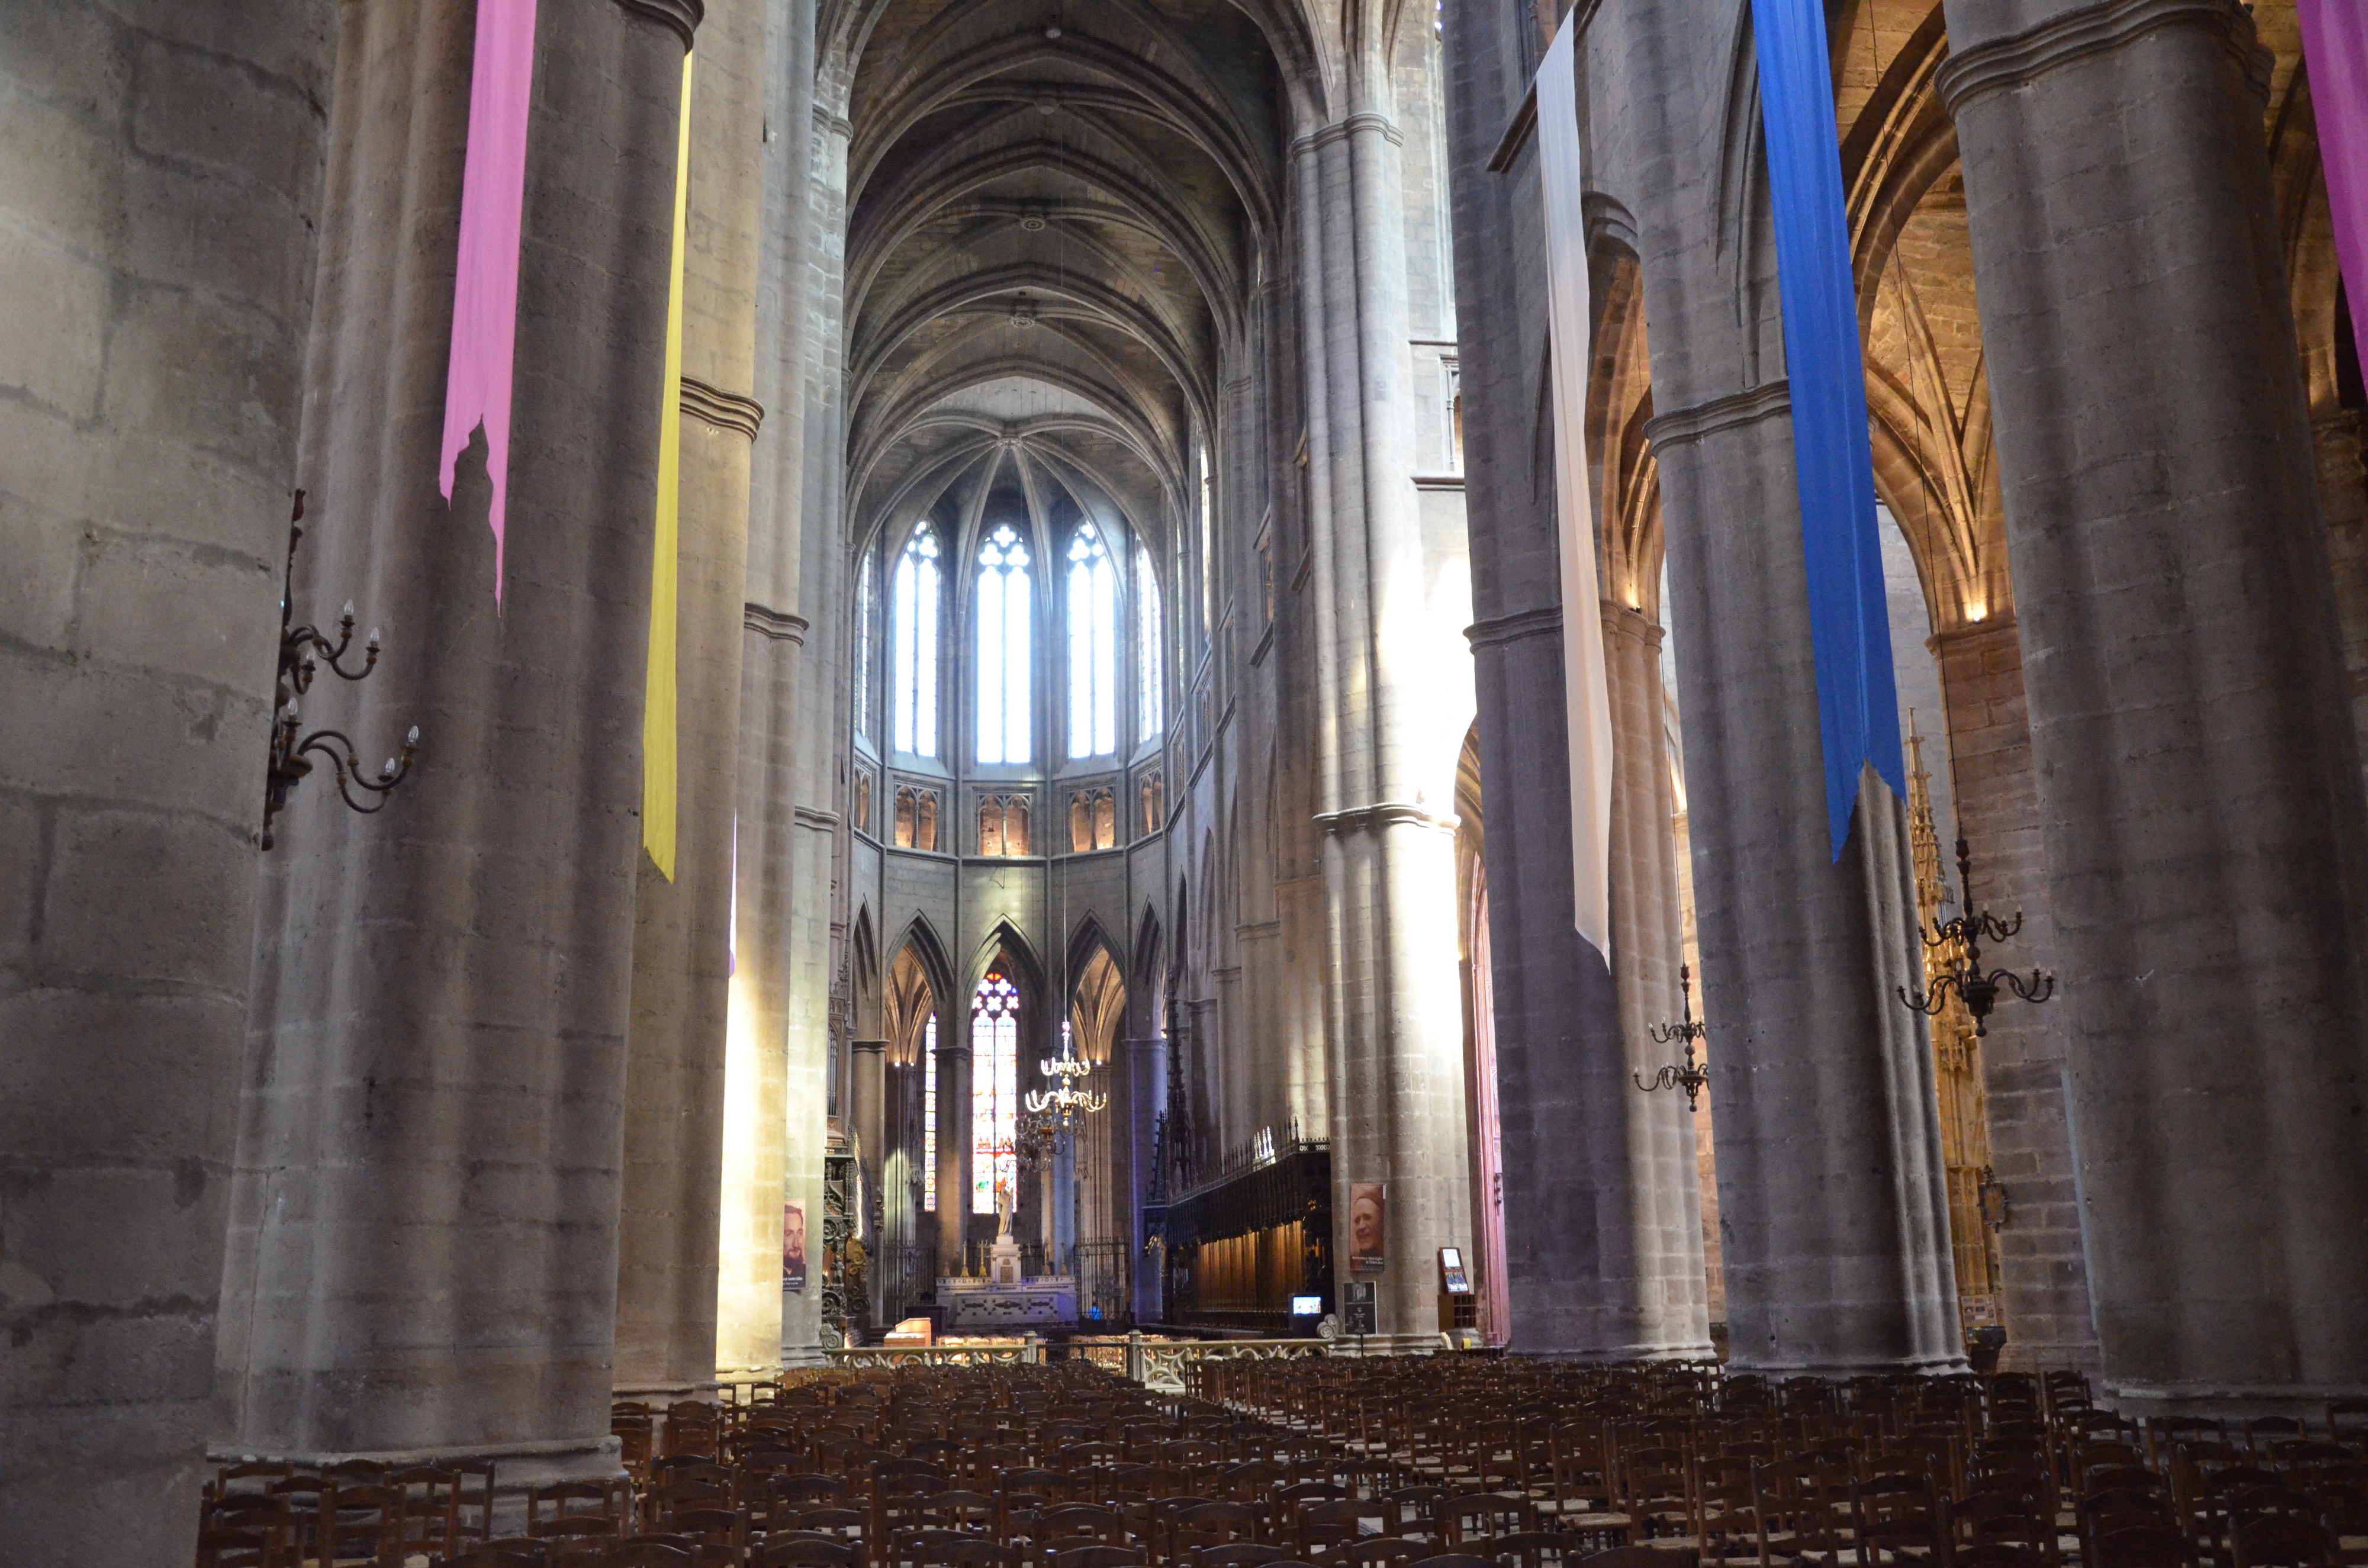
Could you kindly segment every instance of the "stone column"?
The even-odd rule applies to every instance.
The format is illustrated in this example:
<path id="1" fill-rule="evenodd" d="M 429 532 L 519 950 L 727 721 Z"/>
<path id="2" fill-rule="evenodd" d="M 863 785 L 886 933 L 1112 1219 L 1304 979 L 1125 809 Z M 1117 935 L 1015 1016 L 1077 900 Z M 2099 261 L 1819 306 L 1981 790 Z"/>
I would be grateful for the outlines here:
<path id="1" fill-rule="evenodd" d="M 319 550 L 298 592 L 313 601 L 350 586 L 388 627 L 390 655 L 350 699 L 359 734 L 423 730 L 421 766 L 383 815 L 360 818 L 316 788 L 282 816 L 264 887 L 220 1360 L 225 1449 L 314 1460 L 356 1453 L 407 1462 L 492 1456 L 507 1488 L 554 1476 L 617 1472 L 611 1400 L 622 1116 L 641 787 L 640 724 L 681 70 L 698 5 L 544 0 L 540 25 L 527 171 L 504 581 L 498 597 L 482 448 L 472 448 L 449 510 L 437 488 L 474 6 L 438 3 L 344 12 L 300 477 L 313 494 Z"/>
<path id="2" fill-rule="evenodd" d="M 1661 672 L 1663 628 L 1636 609 L 1605 600 L 1600 606 L 1614 740 L 1611 858 L 1611 910 L 1622 1063 L 1634 1063 L 1648 1082 L 1660 1064 L 1682 1054 L 1653 1043 L 1650 1029 L 1681 1017 L 1677 971 L 1684 954 L 1666 706 Z M 1640 1354 L 1709 1356 L 1710 1349 L 1694 1118 L 1679 1091 L 1639 1091 L 1633 1073 L 1606 1085 L 1624 1092 L 1621 1104 L 1625 1124 L 1622 1164 L 1606 1169 L 1605 1197 L 1634 1230 L 1627 1250 Z"/>
<path id="3" fill-rule="evenodd" d="M 1165 1173 L 1156 1168 L 1159 1149 L 1157 1127 L 1164 1108 L 1168 1071 L 1167 1040 L 1161 1035 L 1126 1040 L 1121 1047 L 1129 1060 L 1132 1079 L 1127 1105 L 1132 1125 L 1133 1159 L 1131 1192 L 1121 1232 L 1129 1245 L 1133 1283 L 1133 1311 L 1138 1324 L 1165 1321 L 1158 1253 L 1145 1249 L 1151 1237 L 1142 1220 L 1153 1192 L 1164 1191 Z M 1156 1027 L 1156 1020 L 1147 1004 L 1138 1013 L 1143 1021 Z"/>
<path id="4" fill-rule="evenodd" d="M 1647 426 L 1658 461 L 1679 662 L 1704 1013 L 1715 1021 L 1716 1155 L 1731 1362 L 1739 1370 L 1828 1374 L 1962 1366 L 1929 1032 L 1894 993 L 1920 982 L 1905 805 L 1866 770 L 1845 852 L 1836 860 L 1830 845 L 1788 391 L 1782 381 L 1663 414 Z"/>
<path id="5" fill-rule="evenodd" d="M 2225 0 L 2134 0 L 2040 6 L 1951 0 L 1952 58 L 1940 81 L 1958 128 L 1996 428 L 2068 1052 L 2070 1116 L 2105 1391 L 2130 1409 L 2200 1401 L 2317 1402 L 2368 1383 L 2368 1139 L 2362 1136 L 2368 1060 L 2358 964 L 2368 925 L 2368 827 L 2330 598 L 2328 560 L 2260 120 L 2267 65 L 2246 13 Z"/>
<path id="6" fill-rule="evenodd" d="M 941 1045 L 939 1053 L 939 1142 L 937 1166 L 939 1197 L 937 1216 L 939 1274 L 957 1275 L 962 1268 L 971 1198 L 970 1098 L 972 1088 L 972 1053 L 966 1045 Z M 954 1038 L 947 1017 L 940 1014 L 939 1040 Z"/>
<path id="7" fill-rule="evenodd" d="M 1468 1244 L 1470 1224 L 1456 943 L 1452 798 L 1417 799 L 1436 761 L 1421 754 L 1422 718 L 1461 651 L 1437 643 L 1423 618 L 1422 550 L 1413 472 L 1399 131 L 1386 116 L 1388 75 L 1377 61 L 1360 61 L 1359 110 L 1299 143 L 1302 235 L 1308 294 L 1311 400 L 1325 403 L 1323 419 L 1310 418 L 1309 464 L 1328 471 L 1313 527 L 1324 733 L 1320 818 L 1331 952 L 1332 1134 L 1337 1272 L 1351 1278 L 1346 1233 L 1352 1185 L 1385 1183 L 1387 1266 L 1377 1277 L 1380 1334 L 1436 1342 L 1435 1249 Z"/>
<path id="8" fill-rule="evenodd" d="M 2010 1369 L 2096 1368 L 2097 1346 L 2081 1240 L 2074 1153 L 2065 1096 L 2066 1011 L 2059 1001 L 2037 1007 L 2002 999 L 1981 1043 L 1993 1168 L 2006 1193 L 2010 1216 L 1998 1239 L 2008 1343 L 2002 1365 Z M 1989 964 L 2055 971 L 2056 959 L 2016 621 L 2009 617 L 1957 628 L 1931 638 L 1943 687 L 1957 821 L 1973 851 L 1977 899 L 2007 919 L 2021 911 L 2025 923 L 2016 939 L 1985 952 Z M 1954 885 L 1953 846 L 1943 843 L 1943 856 Z"/>
<path id="9" fill-rule="evenodd" d="M 1447 44 L 1457 232 L 1496 236 L 1491 245 L 1458 244 L 1455 256 L 1475 624 L 1467 632 L 1476 663 L 1511 1336 L 1516 1352 L 1619 1358 L 1709 1355 L 1698 1197 L 1690 1119 L 1669 1095 L 1642 1095 L 1630 1075 L 1650 1054 L 1642 1027 L 1677 1014 L 1678 870 L 1656 656 L 1660 630 L 1624 607 L 1602 606 L 1616 720 L 1611 971 L 1575 930 L 1556 510 L 1550 460 L 1529 433 L 1540 398 L 1538 344 L 1545 334 L 1544 256 L 1533 143 L 1501 174 L 1487 167 L 1514 110 L 1492 41 L 1502 15 L 1474 11 L 1451 25 Z"/>
<path id="10" fill-rule="evenodd" d="M 732 1287 L 768 1307 L 780 1285 L 780 1204 L 734 1205 L 729 1239 L 721 1233 L 724 1186 L 746 1190 L 745 1171 L 724 1172 L 727 1118 L 734 1124 L 734 1153 L 746 1160 L 760 1092 L 725 1101 L 744 594 L 751 448 L 763 415 L 752 397 L 757 207 L 757 167 L 746 153 L 761 137 L 760 51 L 752 11 L 720 12 L 701 31 L 694 77 L 684 301 L 677 678 L 679 770 L 676 876 L 669 881 L 645 855 L 639 860 L 620 1245 L 617 1375 L 619 1390 L 673 1392 L 712 1382 L 718 1370 L 763 1373 L 778 1366 L 778 1334 L 734 1335 L 728 1361 L 719 1336 L 721 1257 L 732 1257 Z"/>
<path id="11" fill-rule="evenodd" d="M 863 1210 L 856 1218 L 856 1230 L 872 1258 L 868 1281 L 872 1307 L 871 1321 L 878 1324 L 884 1271 L 883 1237 L 871 1217 L 887 1210 L 887 1197 L 882 1185 L 887 1167 L 885 1101 L 886 1087 L 885 1040 L 850 1040 L 849 1124 L 855 1135 L 859 1167 L 862 1174 Z"/>
<path id="12" fill-rule="evenodd" d="M 10 148 L 0 216 L 0 1562 L 106 1567 L 190 1562 L 197 1530 L 249 972 L 256 869 L 306 319 L 310 315 L 335 7 L 237 3 L 137 12 L 85 0 L 12 11 L 0 49 L 0 136 Z M 376 608 L 364 583 L 307 575 L 298 616 L 332 619 L 347 593 Z M 388 643 L 388 664 L 431 655 L 416 622 Z M 321 721 L 347 713 L 344 698 L 322 692 Z M 376 749 L 393 737 L 371 724 L 360 743 Z M 335 793 L 324 771 L 303 792 Z"/>

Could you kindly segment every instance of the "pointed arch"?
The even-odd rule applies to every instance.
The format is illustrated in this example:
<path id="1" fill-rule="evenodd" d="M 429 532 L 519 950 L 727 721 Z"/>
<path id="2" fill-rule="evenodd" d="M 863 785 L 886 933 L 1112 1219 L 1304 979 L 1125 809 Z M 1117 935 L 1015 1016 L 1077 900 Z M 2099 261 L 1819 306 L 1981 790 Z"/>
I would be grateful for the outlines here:
<path id="1" fill-rule="evenodd" d="M 926 915 L 916 910 L 899 932 L 890 950 L 892 966 L 909 951 L 917 961 L 934 994 L 943 998 L 959 994 L 955 971 L 942 940 Z"/>

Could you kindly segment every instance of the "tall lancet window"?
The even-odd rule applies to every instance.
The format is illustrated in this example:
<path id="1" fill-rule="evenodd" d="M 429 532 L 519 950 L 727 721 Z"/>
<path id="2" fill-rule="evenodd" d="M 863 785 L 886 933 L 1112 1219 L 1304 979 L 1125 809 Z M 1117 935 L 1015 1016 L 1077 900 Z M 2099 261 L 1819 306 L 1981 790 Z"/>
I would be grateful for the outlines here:
<path id="1" fill-rule="evenodd" d="M 860 564 L 855 597 L 855 655 L 853 708 L 857 733 L 870 740 L 877 736 L 875 636 L 877 630 L 875 551 L 867 550 Z"/>
<path id="2" fill-rule="evenodd" d="M 1019 994 L 1010 979 L 998 968 L 990 970 L 974 993 L 973 1025 L 973 1213 L 990 1214 L 997 1212 L 997 1192 L 1008 1192 L 1016 1207 L 1018 1169 L 1016 1138 L 1019 1106 L 1018 1057 Z"/>
<path id="3" fill-rule="evenodd" d="M 897 565 L 894 579 L 892 617 L 894 748 L 919 757 L 939 756 L 938 686 L 940 599 L 939 543 L 931 527 L 926 521 L 916 526 Z"/>
<path id="4" fill-rule="evenodd" d="M 1030 558 L 1027 543 L 1010 523 L 996 525 L 981 548 L 976 598 L 977 662 L 977 761 L 984 765 L 1029 763 L 1032 758 L 1030 685 L 1031 642 Z"/>
<path id="5" fill-rule="evenodd" d="M 1095 525 L 1087 521 L 1076 529 L 1069 546 L 1066 614 L 1069 653 L 1069 757 L 1077 758 L 1112 755 L 1117 751 L 1117 572 Z"/>
<path id="6" fill-rule="evenodd" d="M 1161 597 L 1151 552 L 1139 544 L 1136 553 L 1137 585 L 1134 598 L 1136 627 L 1136 662 L 1139 684 L 1138 707 L 1138 735 L 1142 740 L 1156 737 L 1164 730 L 1164 670 Z"/>

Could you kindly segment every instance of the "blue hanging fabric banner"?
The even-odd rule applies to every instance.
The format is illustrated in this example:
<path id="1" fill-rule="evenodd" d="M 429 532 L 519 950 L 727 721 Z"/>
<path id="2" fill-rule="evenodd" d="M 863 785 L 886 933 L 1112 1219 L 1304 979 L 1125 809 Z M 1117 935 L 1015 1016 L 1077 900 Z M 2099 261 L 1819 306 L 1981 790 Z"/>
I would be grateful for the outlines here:
<path id="1" fill-rule="evenodd" d="M 1822 0 L 1752 0 L 1776 246 L 1832 846 L 1836 860 L 1845 846 L 1862 768 L 1869 761 L 1898 797 L 1907 796 L 1873 485 L 1863 366 L 1840 172 L 1829 52 Z"/>

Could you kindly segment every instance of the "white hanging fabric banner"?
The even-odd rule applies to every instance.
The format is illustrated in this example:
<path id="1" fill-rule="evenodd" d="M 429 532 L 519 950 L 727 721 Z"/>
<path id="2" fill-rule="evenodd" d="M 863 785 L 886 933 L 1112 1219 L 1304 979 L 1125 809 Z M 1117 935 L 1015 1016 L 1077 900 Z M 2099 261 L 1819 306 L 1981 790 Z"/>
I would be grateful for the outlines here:
<path id="1" fill-rule="evenodd" d="M 1536 79 L 1536 111 L 1548 258 L 1549 337 L 1554 435 L 1577 929 L 1611 962 L 1609 873 L 1613 747 L 1585 427 L 1591 355 L 1589 283 L 1582 203 L 1583 168 L 1575 82 L 1575 9 L 1549 49 Z"/>

